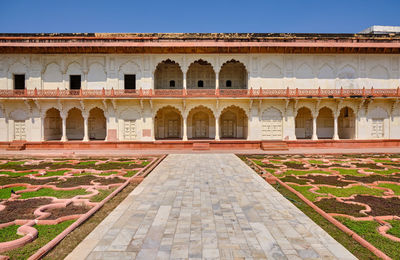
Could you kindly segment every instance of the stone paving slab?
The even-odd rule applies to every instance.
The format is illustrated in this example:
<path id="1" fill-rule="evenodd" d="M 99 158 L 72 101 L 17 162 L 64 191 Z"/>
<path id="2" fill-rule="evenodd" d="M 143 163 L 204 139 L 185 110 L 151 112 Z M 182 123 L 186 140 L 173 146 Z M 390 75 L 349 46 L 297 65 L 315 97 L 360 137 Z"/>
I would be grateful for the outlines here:
<path id="1" fill-rule="evenodd" d="M 349 251 L 336 241 L 254 172 L 236 156 L 232 154 L 171 154 L 94 230 L 90 233 L 66 259 L 276 259 L 356 259 Z"/>

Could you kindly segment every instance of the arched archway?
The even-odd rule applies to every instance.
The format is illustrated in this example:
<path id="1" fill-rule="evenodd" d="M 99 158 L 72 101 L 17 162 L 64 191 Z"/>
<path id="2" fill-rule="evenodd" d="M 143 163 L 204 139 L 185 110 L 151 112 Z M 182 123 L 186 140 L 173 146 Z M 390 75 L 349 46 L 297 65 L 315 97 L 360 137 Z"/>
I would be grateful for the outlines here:
<path id="1" fill-rule="evenodd" d="M 215 135 L 215 118 L 213 112 L 208 108 L 203 106 L 199 106 L 194 108 L 189 112 L 188 117 L 188 127 L 187 131 L 188 135 L 188 138 L 195 139 L 210 139 L 210 138 L 214 139 Z"/>
<path id="2" fill-rule="evenodd" d="M 157 111 L 155 118 L 155 139 L 182 139 L 182 117 L 180 112 L 175 107 L 167 106 Z"/>
<path id="3" fill-rule="evenodd" d="M 303 107 L 298 110 L 297 115 L 295 119 L 295 130 L 296 138 L 299 139 L 311 139 L 313 130 L 312 127 L 312 117 L 311 110 L 305 107 Z"/>
<path id="4" fill-rule="evenodd" d="M 340 114 L 338 118 L 338 131 L 339 139 L 355 139 L 355 115 L 354 110 L 348 107 L 344 107 L 340 110 Z"/>
<path id="5" fill-rule="evenodd" d="M 68 140 L 82 140 L 84 136 L 84 121 L 81 110 L 80 110 L 76 108 L 73 108 L 68 111 L 68 115 L 66 121 L 66 133 Z"/>
<path id="6" fill-rule="evenodd" d="M 263 112 L 262 117 L 262 139 L 265 140 L 282 140 L 283 136 L 282 117 L 281 111 L 273 107 L 269 108 Z"/>
<path id="7" fill-rule="evenodd" d="M 101 109 L 97 107 L 94 108 L 89 111 L 88 125 L 89 129 L 88 128 L 89 134 L 89 139 L 94 140 L 105 140 L 106 138 L 106 119 L 104 115 L 104 111 Z"/>
<path id="8" fill-rule="evenodd" d="M 333 138 L 334 130 L 334 122 L 333 113 L 331 109 L 327 107 L 324 107 L 319 110 L 319 113 L 317 119 L 317 135 L 318 139 L 331 139 Z"/>
<path id="9" fill-rule="evenodd" d="M 235 60 L 231 60 L 223 64 L 220 71 L 219 76 L 219 88 L 224 89 L 247 89 L 247 71 L 243 63 L 239 62 Z"/>
<path id="10" fill-rule="evenodd" d="M 216 75 L 212 66 L 209 62 L 203 60 L 199 60 L 194 62 L 189 66 L 187 73 L 187 88 L 190 89 L 215 89 L 216 87 L 215 82 L 216 84 Z"/>
<path id="11" fill-rule="evenodd" d="M 221 138 L 225 138 L 246 139 L 247 137 L 247 127 L 248 123 L 247 116 L 245 112 L 240 108 L 236 106 L 231 106 L 224 109 L 221 114 L 219 119 L 220 121 L 220 134 Z"/>
<path id="12" fill-rule="evenodd" d="M 154 73 L 155 89 L 182 89 L 183 87 L 183 73 L 178 63 L 175 62 L 168 59 L 158 64 Z"/>
<path id="13" fill-rule="evenodd" d="M 59 110 L 54 108 L 52 108 L 48 110 L 47 109 L 46 114 L 44 120 L 44 139 L 45 141 L 54 140 L 61 140 L 62 134 L 62 121 Z"/>

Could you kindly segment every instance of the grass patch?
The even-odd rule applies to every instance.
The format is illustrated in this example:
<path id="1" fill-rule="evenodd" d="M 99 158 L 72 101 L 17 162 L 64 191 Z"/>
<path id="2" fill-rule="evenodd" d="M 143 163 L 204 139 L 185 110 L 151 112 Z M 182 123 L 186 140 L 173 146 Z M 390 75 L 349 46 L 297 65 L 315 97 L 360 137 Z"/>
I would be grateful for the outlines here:
<path id="1" fill-rule="evenodd" d="M 368 172 L 373 172 L 377 174 L 385 175 L 389 175 L 395 173 L 400 172 L 400 169 L 393 169 L 383 170 L 369 169 L 364 170 Z"/>
<path id="2" fill-rule="evenodd" d="M 309 160 L 308 162 L 311 164 L 324 164 L 324 162 L 320 160 Z"/>
<path id="3" fill-rule="evenodd" d="M 374 159 L 372 160 L 378 163 L 392 163 L 393 161 L 392 160 L 378 159 Z"/>
<path id="4" fill-rule="evenodd" d="M 400 243 L 391 240 L 381 235 L 377 232 L 377 228 L 381 225 L 374 221 L 353 221 L 347 218 L 341 217 L 336 217 L 339 221 L 365 239 L 379 249 L 389 256 L 394 259 L 400 259 Z"/>
<path id="5" fill-rule="evenodd" d="M 335 226 L 319 214 L 294 194 L 282 186 L 274 186 L 275 188 L 298 208 L 310 218 L 336 240 L 346 248 L 355 256 L 359 259 L 380 259 L 371 252 Z"/>
<path id="6" fill-rule="evenodd" d="M 388 188 L 392 190 L 393 191 L 395 195 L 400 195 L 400 185 L 396 184 L 382 183 L 377 186 L 379 187 Z"/>
<path id="7" fill-rule="evenodd" d="M 51 197 L 55 197 L 60 199 L 71 198 L 77 195 L 84 195 L 89 194 L 83 189 L 82 188 L 73 190 L 55 190 L 48 188 L 43 188 L 36 191 L 21 193 L 21 199 L 24 199 L 36 197 L 44 197 L 42 196 Z"/>
<path id="8" fill-rule="evenodd" d="M 84 239 L 103 219 L 109 215 L 111 211 L 123 201 L 134 189 L 138 185 L 131 183 L 109 201 L 91 217 L 81 225 L 74 230 L 69 234 L 51 251 L 43 258 L 49 260 L 58 259 L 63 259 Z"/>
<path id="9" fill-rule="evenodd" d="M 69 172 L 69 170 L 59 170 L 57 171 L 47 171 L 45 175 L 41 176 L 37 176 L 40 177 L 44 177 L 57 176 L 61 176 L 65 174 L 67 172 Z"/>
<path id="10" fill-rule="evenodd" d="M 1 171 L 0 174 L 9 175 L 7 176 L 14 177 L 19 177 L 32 174 L 36 174 L 38 173 L 37 171 L 25 172 L 17 172 L 5 171 Z"/>
<path id="11" fill-rule="evenodd" d="M 312 187 L 313 186 L 300 186 L 296 185 L 288 184 L 290 186 L 295 189 L 295 190 L 299 192 L 304 196 L 311 201 L 315 201 L 318 197 L 324 197 L 324 195 L 321 195 L 315 194 L 309 191 Z"/>
<path id="12" fill-rule="evenodd" d="M 389 222 L 392 227 L 392 228 L 387 231 L 387 233 L 400 238 L 400 220 L 391 220 L 386 222 Z"/>
<path id="13" fill-rule="evenodd" d="M 140 164 L 143 166 L 148 166 L 146 165 L 150 164 L 150 161 L 144 161 Z"/>
<path id="14" fill-rule="evenodd" d="M 127 171 L 127 173 L 122 176 L 126 177 L 131 177 L 135 175 L 138 171 L 137 170 L 133 170 L 131 171 Z"/>
<path id="15" fill-rule="evenodd" d="M 17 229 L 21 226 L 17 225 L 10 225 L 12 226 L 5 227 L 0 229 L 0 243 L 2 242 L 6 242 L 14 240 L 23 237 L 17 234 Z"/>
<path id="16" fill-rule="evenodd" d="M 329 174 L 331 173 L 323 170 L 288 170 L 276 176 L 297 175 L 315 174 Z"/>
<path id="17" fill-rule="evenodd" d="M 113 174 L 117 174 L 119 172 L 113 171 L 109 171 L 111 172 L 103 172 L 99 174 L 96 175 L 105 176 L 109 176 Z"/>
<path id="18" fill-rule="evenodd" d="M 357 169 L 350 169 L 338 168 L 334 168 L 332 169 L 339 172 L 339 174 L 343 175 L 360 176 L 366 176 L 365 174 L 359 173 Z"/>
<path id="19" fill-rule="evenodd" d="M 360 185 L 358 186 L 353 186 L 349 188 L 335 188 L 331 187 L 321 186 L 319 188 L 316 192 L 324 194 L 331 194 L 337 197 L 348 197 L 355 194 L 361 195 L 359 194 L 367 195 L 382 196 L 384 192 L 384 191 L 379 189 L 371 188 L 364 186 Z"/>
<path id="20" fill-rule="evenodd" d="M 106 198 L 107 196 L 113 192 L 116 188 L 112 188 L 110 189 L 103 189 L 99 190 L 99 194 L 96 195 L 90 198 L 90 201 L 93 202 L 99 202 Z"/>
<path id="21" fill-rule="evenodd" d="M 38 230 L 38 238 L 21 248 L 18 248 L 1 254 L 8 255 L 11 259 L 26 259 L 46 244 L 53 239 L 64 230 L 76 220 L 68 220 L 70 221 L 65 221 L 56 225 L 35 225 L 32 226 Z M 56 259 L 61 259 L 59 258 L 53 258 Z"/>
<path id="22" fill-rule="evenodd" d="M 79 162 L 78 165 L 92 165 L 96 164 L 97 161 L 81 161 L 83 162 Z"/>
<path id="23" fill-rule="evenodd" d="M 25 161 L 10 161 L 1 165 L 2 166 L 8 166 L 21 165 L 25 164 Z"/>
<path id="24" fill-rule="evenodd" d="M 7 199 L 11 197 L 11 190 L 15 191 L 22 190 L 26 189 L 26 187 L 7 187 L 9 188 L 4 188 L 0 189 L 0 199 Z"/>

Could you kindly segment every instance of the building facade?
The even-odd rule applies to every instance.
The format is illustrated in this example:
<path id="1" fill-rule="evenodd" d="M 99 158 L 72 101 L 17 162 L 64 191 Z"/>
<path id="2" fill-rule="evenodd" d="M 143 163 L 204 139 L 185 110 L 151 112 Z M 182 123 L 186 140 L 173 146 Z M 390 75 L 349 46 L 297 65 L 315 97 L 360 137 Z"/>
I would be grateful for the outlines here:
<path id="1" fill-rule="evenodd" d="M 94 141 L 123 142 L 153 142 L 157 140 L 244 140 L 248 141 L 322 139 L 343 140 L 400 139 L 400 58 L 400 35 L 365 35 L 343 34 L 339 35 L 211 34 L 134 34 L 32 35 L 27 34 L 9 35 L 0 35 L 0 142 L 23 140 L 30 142 L 90 142 Z"/>

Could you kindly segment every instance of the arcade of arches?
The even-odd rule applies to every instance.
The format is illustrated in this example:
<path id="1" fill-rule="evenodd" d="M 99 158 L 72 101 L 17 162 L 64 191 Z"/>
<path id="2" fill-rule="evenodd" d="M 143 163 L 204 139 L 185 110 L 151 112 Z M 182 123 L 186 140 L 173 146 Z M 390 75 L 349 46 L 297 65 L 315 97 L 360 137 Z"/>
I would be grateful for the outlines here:
<path id="1" fill-rule="evenodd" d="M 283 140 L 293 133 L 289 140 L 304 139 L 316 140 L 331 139 L 335 140 L 350 139 L 357 139 L 356 124 L 357 116 L 352 107 L 345 106 L 334 112 L 333 108 L 324 105 L 313 111 L 310 106 L 301 106 L 296 110 L 292 118 L 294 129 L 287 122 L 287 116 L 278 108 L 271 106 L 259 111 L 259 119 L 255 118 L 250 119 L 244 109 L 235 105 L 228 105 L 218 113 L 214 111 L 207 105 L 194 105 L 184 115 L 178 107 L 180 106 L 166 105 L 160 107 L 150 122 L 154 127 L 153 140 L 219 140 L 230 139 L 253 140 L 251 136 L 255 132 L 259 133 L 259 140 Z M 48 108 L 44 114 L 42 130 L 43 141 L 73 141 L 108 140 L 109 120 L 102 108 L 96 106 L 90 109 L 83 110 L 78 107 L 74 107 L 61 111 L 56 107 Z M 388 113 L 383 109 L 377 106 L 368 112 L 368 120 L 374 125 L 373 132 L 375 138 L 385 138 L 388 127 Z M 131 141 L 140 140 L 140 134 L 142 130 L 140 115 L 135 115 L 135 120 L 126 120 L 130 115 L 124 115 L 123 123 L 118 127 L 122 127 L 118 141 Z M 254 129 L 249 129 L 256 119 L 260 125 Z M 15 132 L 20 131 L 17 127 L 20 121 L 14 119 Z"/>
<path id="2" fill-rule="evenodd" d="M 295 120 L 295 133 L 297 139 L 310 139 L 314 140 L 321 139 L 332 139 L 336 140 L 341 139 L 354 139 L 355 135 L 355 115 L 353 110 L 348 107 L 344 107 L 340 110 L 340 114 L 336 117 L 330 108 L 326 107 L 321 108 L 318 112 L 318 115 L 313 115 L 310 109 L 305 107 L 303 107 L 298 110 Z"/>
<path id="3" fill-rule="evenodd" d="M 69 112 L 62 116 L 58 109 L 52 108 L 46 111 L 45 117 L 43 122 L 44 124 L 43 131 L 44 129 L 43 137 L 44 141 L 54 141 L 81 140 L 85 141 L 94 140 L 106 140 L 107 125 L 106 118 L 102 109 L 96 107 L 90 110 L 88 114 L 83 114 L 81 110 L 75 107 L 67 111 Z"/>
<path id="4" fill-rule="evenodd" d="M 224 89 L 247 89 L 248 73 L 243 63 L 235 60 L 230 60 L 222 65 L 219 73 L 215 71 L 212 65 L 208 62 L 200 59 L 190 64 L 186 72 L 183 72 L 179 64 L 174 61 L 168 59 L 159 63 L 156 68 L 154 74 L 154 85 L 155 89 L 213 89 L 219 88 Z"/>

